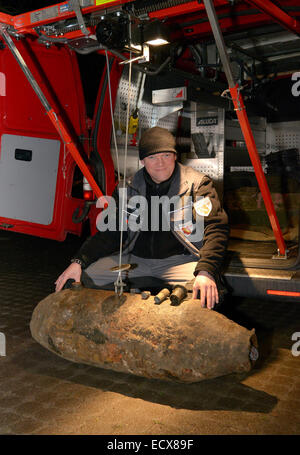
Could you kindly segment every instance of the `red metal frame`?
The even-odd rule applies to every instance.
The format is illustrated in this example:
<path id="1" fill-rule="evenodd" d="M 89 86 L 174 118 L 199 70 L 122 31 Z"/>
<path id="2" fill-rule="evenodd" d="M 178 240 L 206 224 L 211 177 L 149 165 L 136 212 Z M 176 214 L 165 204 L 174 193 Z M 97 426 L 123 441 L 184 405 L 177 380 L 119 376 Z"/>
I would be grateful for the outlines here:
<path id="1" fill-rule="evenodd" d="M 248 17 L 241 17 L 235 16 L 224 19 L 220 17 L 220 25 L 224 31 L 228 27 L 237 27 L 251 24 L 255 25 L 267 22 L 271 19 L 278 22 L 291 31 L 296 33 L 300 33 L 300 22 L 288 14 L 279 7 L 269 0 L 247 0 L 232 6 L 228 0 L 214 0 L 214 4 L 217 9 L 219 14 L 232 11 L 237 12 L 247 9 L 247 3 L 254 6 L 260 10 L 260 15 L 254 12 Z M 4 13 L 0 13 L 0 22 L 13 26 L 16 32 L 36 34 L 34 30 L 35 27 L 49 24 L 56 21 L 69 19 L 75 16 L 75 12 L 70 10 L 70 2 L 67 1 L 29 12 L 14 16 L 10 16 Z M 171 20 L 179 16 L 183 16 L 183 25 L 184 23 L 184 18 L 191 17 L 196 14 L 206 18 L 204 5 L 196 1 L 190 1 L 185 3 L 155 11 L 149 13 L 150 18 L 166 19 Z M 82 8 L 82 15 L 104 10 L 120 7 L 132 0 L 93 0 L 93 5 Z M 194 34 L 198 34 L 204 36 L 207 31 L 211 32 L 210 27 L 206 23 L 199 25 L 193 25 Z M 80 30 L 64 35 L 68 38 L 76 38 L 84 34 Z M 286 0 L 283 6 L 297 6 L 296 0 Z M 44 19 L 47 13 L 51 16 Z M 296 10 L 295 15 L 300 14 Z"/>
<path id="2" fill-rule="evenodd" d="M 13 16 L 1 12 L 0 15 L 0 22 L 7 25 L 13 26 Z"/>
<path id="3" fill-rule="evenodd" d="M 216 11 L 214 7 L 213 0 L 204 0 L 205 9 L 209 20 L 222 63 L 224 72 L 225 73 L 236 112 L 249 154 L 262 195 L 270 222 L 276 241 L 280 255 L 285 257 L 286 253 L 286 248 L 282 233 L 271 196 L 261 164 L 252 132 L 244 104 L 239 85 L 235 82 L 226 48 L 225 42 L 223 36 Z"/>
<path id="4" fill-rule="evenodd" d="M 218 5 L 217 9 L 219 24 L 224 34 L 233 33 L 246 27 L 249 28 L 266 25 L 274 23 L 274 21 L 270 15 L 257 9 L 252 10 L 252 14 L 248 14 L 249 10 L 249 5 L 242 3 L 238 3 L 233 6 L 229 6 L 228 4 Z M 205 11 L 203 8 L 199 8 L 197 14 L 196 12 L 187 17 L 183 16 L 181 22 L 181 29 L 184 37 L 199 40 L 205 39 L 213 33 Z M 297 6 L 295 0 L 286 0 L 289 7 Z M 151 17 L 161 17 L 161 13 L 151 13 Z M 294 16 L 300 16 L 300 11 L 295 9 Z M 170 16 L 169 22 L 173 23 L 172 16 Z M 180 38 L 178 32 L 176 33 L 175 38 Z M 185 22 L 188 24 L 185 26 Z"/>
<path id="5" fill-rule="evenodd" d="M 279 252 L 283 257 L 286 253 L 286 246 L 275 210 L 274 206 L 265 176 L 263 171 L 253 135 L 246 111 L 242 95 L 241 96 L 240 88 L 237 83 L 235 87 L 229 87 L 229 88 L 235 108 L 236 113 L 242 130 L 248 151 L 262 195 L 273 232 L 278 246 Z"/>
<path id="6" fill-rule="evenodd" d="M 152 18 L 163 19 L 170 16 L 178 16 L 183 14 L 185 15 L 205 10 L 204 5 L 195 0 L 190 2 L 186 3 L 156 11 L 149 13 L 149 17 Z M 228 5 L 228 0 L 215 0 L 216 6 Z"/>
<path id="7" fill-rule="evenodd" d="M 48 24 L 54 21 L 67 19 L 75 17 L 75 12 L 70 9 L 71 1 L 67 1 L 43 8 L 30 12 L 14 16 L 10 25 L 13 25 L 16 31 L 23 33 L 24 32 L 30 32 L 35 27 Z M 82 8 L 82 13 L 87 14 L 112 7 L 116 7 L 131 1 L 132 0 L 93 0 L 93 5 Z M 44 18 L 47 11 L 51 17 L 46 19 Z M 0 15 L 0 22 L 4 22 L 2 19 L 2 12 Z M 35 18 L 33 15 L 34 12 Z"/>
<path id="8" fill-rule="evenodd" d="M 292 17 L 280 8 L 275 4 L 269 0 L 245 0 L 250 4 L 255 6 L 261 11 L 268 15 L 274 20 L 289 30 L 297 34 L 300 34 L 300 22 L 296 19 Z"/>

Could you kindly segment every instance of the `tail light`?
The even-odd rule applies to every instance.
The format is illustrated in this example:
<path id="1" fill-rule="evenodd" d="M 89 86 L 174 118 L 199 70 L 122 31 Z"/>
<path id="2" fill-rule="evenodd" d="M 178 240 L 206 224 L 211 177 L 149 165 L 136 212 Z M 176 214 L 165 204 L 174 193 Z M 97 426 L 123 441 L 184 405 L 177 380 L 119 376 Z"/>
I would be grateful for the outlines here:
<path id="1" fill-rule="evenodd" d="M 83 177 L 83 196 L 84 200 L 89 201 L 93 201 L 94 199 L 94 194 L 92 189 L 86 177 L 84 175 Z"/>

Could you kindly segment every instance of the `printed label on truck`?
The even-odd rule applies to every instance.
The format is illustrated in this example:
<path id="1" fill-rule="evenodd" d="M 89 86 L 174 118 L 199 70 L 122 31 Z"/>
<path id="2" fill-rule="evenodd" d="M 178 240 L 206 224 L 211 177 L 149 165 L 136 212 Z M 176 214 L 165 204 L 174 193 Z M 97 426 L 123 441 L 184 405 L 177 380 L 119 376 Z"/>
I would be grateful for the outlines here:
<path id="1" fill-rule="evenodd" d="M 59 13 L 61 14 L 72 10 L 71 2 L 69 2 L 65 4 L 59 6 Z"/>
<path id="2" fill-rule="evenodd" d="M 58 6 L 52 6 L 54 7 L 45 8 L 45 9 L 32 12 L 30 16 L 31 22 L 33 23 L 45 20 L 54 18 L 58 16 Z"/>
<path id="3" fill-rule="evenodd" d="M 198 117 L 196 121 L 196 126 L 210 126 L 217 125 L 218 123 L 218 117 Z"/>

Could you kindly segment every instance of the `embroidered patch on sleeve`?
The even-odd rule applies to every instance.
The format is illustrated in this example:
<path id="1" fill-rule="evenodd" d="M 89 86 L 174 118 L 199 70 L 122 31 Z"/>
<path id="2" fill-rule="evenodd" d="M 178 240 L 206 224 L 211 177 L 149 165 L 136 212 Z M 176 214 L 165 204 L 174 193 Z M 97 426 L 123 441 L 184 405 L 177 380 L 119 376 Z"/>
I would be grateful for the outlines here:
<path id="1" fill-rule="evenodd" d="M 196 212 L 199 216 L 208 216 L 210 213 L 212 209 L 212 205 L 211 201 L 209 197 L 205 197 L 194 203 L 194 207 Z"/>

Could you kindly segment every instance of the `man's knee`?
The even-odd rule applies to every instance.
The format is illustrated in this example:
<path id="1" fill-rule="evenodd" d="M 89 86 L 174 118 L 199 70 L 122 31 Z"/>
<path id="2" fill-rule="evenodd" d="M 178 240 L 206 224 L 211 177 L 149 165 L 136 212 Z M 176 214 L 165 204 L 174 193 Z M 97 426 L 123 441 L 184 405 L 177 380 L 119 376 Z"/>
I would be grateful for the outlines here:
<path id="1" fill-rule="evenodd" d="M 82 271 L 81 279 L 81 283 L 82 283 L 84 287 L 89 288 L 96 289 L 100 289 L 100 288 L 88 274 L 86 271 Z"/>

